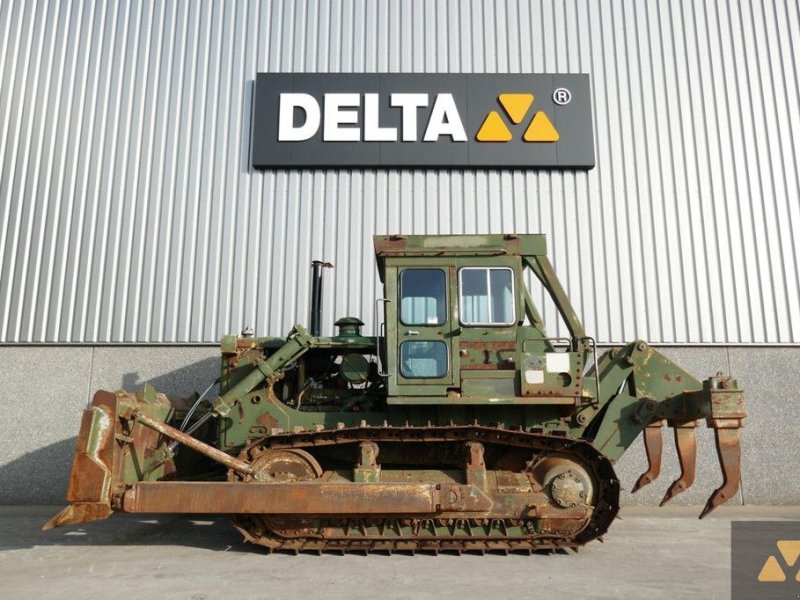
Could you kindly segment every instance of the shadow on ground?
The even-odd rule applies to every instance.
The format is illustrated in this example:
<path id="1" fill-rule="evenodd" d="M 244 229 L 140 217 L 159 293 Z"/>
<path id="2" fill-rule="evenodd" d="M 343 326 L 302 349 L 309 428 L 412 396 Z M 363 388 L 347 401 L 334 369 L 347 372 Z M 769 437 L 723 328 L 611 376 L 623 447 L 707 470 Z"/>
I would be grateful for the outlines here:
<path id="1" fill-rule="evenodd" d="M 30 548 L 38 546 L 80 547 L 91 546 L 175 546 L 199 548 L 213 551 L 264 552 L 263 548 L 244 542 L 227 517 L 199 515 L 143 515 L 121 514 L 114 515 L 107 520 L 88 523 L 78 526 L 69 526 L 41 532 L 41 524 L 58 511 L 60 507 L 28 507 L 23 509 L 7 508 L 0 514 L 0 551 Z"/>
<path id="2" fill-rule="evenodd" d="M 27 453 L 0 466 L 0 505 L 39 505 L 58 504 L 64 501 L 76 440 L 81 418 L 81 410 L 62 407 L 53 407 L 54 411 L 60 411 L 64 420 L 73 423 L 73 436 Z M 115 381 L 99 384 L 109 389 L 135 391 L 147 383 L 153 384 L 157 390 L 177 398 L 184 398 L 196 391 L 200 394 L 219 374 L 219 360 L 216 356 L 202 360 L 150 379 L 143 379 L 137 371 L 124 373 Z M 25 418 L 36 419 L 36 414 L 30 414 Z"/>

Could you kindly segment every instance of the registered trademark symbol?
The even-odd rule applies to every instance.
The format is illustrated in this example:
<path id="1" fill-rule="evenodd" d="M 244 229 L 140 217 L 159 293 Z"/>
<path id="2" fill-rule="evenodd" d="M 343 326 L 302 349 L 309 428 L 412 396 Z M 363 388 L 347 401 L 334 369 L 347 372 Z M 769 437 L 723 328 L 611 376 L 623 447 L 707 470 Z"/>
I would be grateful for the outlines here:
<path id="1" fill-rule="evenodd" d="M 556 88 L 553 93 L 552 98 L 555 103 L 562 106 L 568 104 L 571 100 L 571 93 L 568 89 L 564 88 Z"/>

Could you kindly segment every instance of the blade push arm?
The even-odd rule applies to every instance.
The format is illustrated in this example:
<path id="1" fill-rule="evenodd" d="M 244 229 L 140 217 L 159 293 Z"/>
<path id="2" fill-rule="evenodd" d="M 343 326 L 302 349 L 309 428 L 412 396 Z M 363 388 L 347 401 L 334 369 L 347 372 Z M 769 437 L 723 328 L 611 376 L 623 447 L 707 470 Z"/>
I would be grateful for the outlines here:
<path id="1" fill-rule="evenodd" d="M 643 342 L 638 341 L 605 353 L 598 362 L 597 372 L 591 371 L 586 375 L 589 381 L 599 376 L 600 397 L 598 403 L 601 409 L 587 429 L 585 437 L 614 462 L 620 457 L 640 433 L 644 432 L 645 447 L 649 466 L 636 483 L 633 492 L 657 479 L 660 472 L 662 448 L 661 429 L 665 422 L 674 429 L 682 475 L 670 486 L 662 501 L 662 505 L 690 487 L 694 481 L 696 454 L 696 440 L 695 429 L 700 419 L 705 419 L 707 426 L 713 428 L 723 476 L 723 484 L 712 495 L 702 513 L 701 518 L 733 496 L 739 488 L 740 468 L 739 430 L 744 424 L 743 393 L 735 380 L 722 374 L 700 381 L 681 369 L 662 354 Z M 588 385 L 587 390 L 592 391 L 594 386 Z"/>
<path id="2" fill-rule="evenodd" d="M 114 493 L 127 485 L 141 481 L 159 481 L 174 471 L 173 450 L 178 443 L 182 443 L 213 460 L 241 472 L 248 472 L 249 465 L 167 424 L 174 410 L 164 394 L 157 394 L 153 386 L 146 384 L 138 393 L 132 394 L 120 391 L 115 393 L 102 391 L 96 393 L 90 406 L 85 410 L 77 445 L 67 497 L 71 504 L 45 524 L 44 529 L 106 518 L 118 507 L 114 505 Z M 277 380 L 286 368 L 319 342 L 298 325 L 292 331 L 285 344 L 264 360 L 259 361 L 244 378 L 213 402 L 213 408 L 196 422 L 201 424 L 214 416 L 226 416 L 244 396 L 265 380 Z"/>
<path id="3" fill-rule="evenodd" d="M 295 325 L 287 339 L 286 343 L 264 360 L 258 361 L 250 373 L 224 394 L 218 397 L 212 402 L 213 414 L 220 416 L 226 416 L 239 400 L 251 391 L 264 380 L 275 380 L 281 377 L 285 367 L 291 364 L 316 345 L 316 338 L 312 337 L 301 325 Z"/>

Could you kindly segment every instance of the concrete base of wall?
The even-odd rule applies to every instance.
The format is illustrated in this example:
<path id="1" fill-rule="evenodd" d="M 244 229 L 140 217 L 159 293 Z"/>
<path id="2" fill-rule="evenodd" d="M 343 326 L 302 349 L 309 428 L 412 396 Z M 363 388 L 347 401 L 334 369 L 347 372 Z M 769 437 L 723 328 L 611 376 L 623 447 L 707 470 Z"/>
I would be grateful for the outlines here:
<path id="1" fill-rule="evenodd" d="M 0 348 L 0 504 L 58 504 L 63 502 L 81 411 L 96 389 L 136 389 L 148 381 L 169 395 L 186 396 L 207 386 L 218 375 L 219 363 L 217 347 L 5 347 Z M 661 350 L 688 371 L 703 378 L 721 371 L 733 373 L 746 391 L 747 426 L 743 432 L 743 487 L 736 504 L 800 504 L 800 479 L 795 475 L 800 461 L 800 421 L 795 397 L 800 389 L 800 348 L 692 347 L 670 347 Z M 623 486 L 622 505 L 656 504 L 679 471 L 672 438 L 666 434 L 662 478 L 634 496 L 627 492 L 647 465 L 640 438 L 615 467 Z M 674 500 L 674 504 L 701 505 L 721 481 L 712 432 L 701 426 L 698 430 L 697 485 Z"/>

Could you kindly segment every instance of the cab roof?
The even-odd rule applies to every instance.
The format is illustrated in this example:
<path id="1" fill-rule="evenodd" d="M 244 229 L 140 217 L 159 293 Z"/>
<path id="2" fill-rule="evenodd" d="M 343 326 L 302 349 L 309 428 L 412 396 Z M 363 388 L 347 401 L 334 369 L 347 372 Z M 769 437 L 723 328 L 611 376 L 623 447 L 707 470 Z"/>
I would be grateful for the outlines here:
<path id="1" fill-rule="evenodd" d="M 476 256 L 542 256 L 546 254 L 546 236 L 542 234 L 489 234 L 467 235 L 396 235 L 373 236 L 376 257 L 382 280 L 385 258 L 453 256 L 459 257 Z"/>

